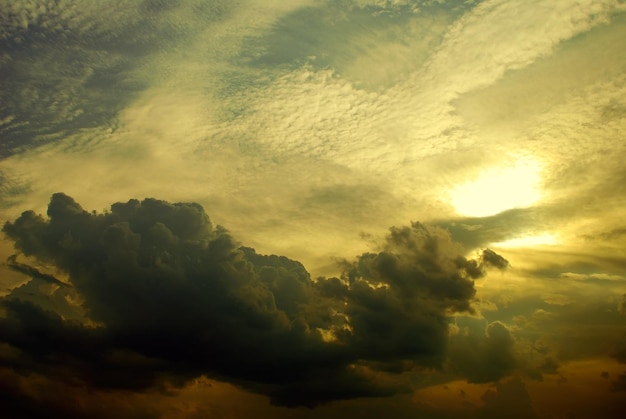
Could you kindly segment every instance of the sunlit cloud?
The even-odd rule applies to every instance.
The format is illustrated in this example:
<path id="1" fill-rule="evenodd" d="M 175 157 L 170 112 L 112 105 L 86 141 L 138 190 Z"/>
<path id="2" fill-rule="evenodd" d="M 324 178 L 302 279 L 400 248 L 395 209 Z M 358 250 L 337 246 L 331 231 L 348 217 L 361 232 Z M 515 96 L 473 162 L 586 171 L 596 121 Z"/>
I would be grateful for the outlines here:
<path id="1" fill-rule="evenodd" d="M 557 234 L 551 233 L 544 233 L 542 234 L 532 235 L 513 238 L 502 242 L 496 242 L 491 244 L 495 248 L 517 248 L 543 246 L 548 246 L 555 245 L 559 243 L 559 239 Z"/>
<path id="2" fill-rule="evenodd" d="M 474 179 L 457 186 L 450 192 L 450 202 L 459 215 L 473 217 L 485 217 L 497 214 L 509 209 L 529 207 L 539 201 L 541 197 L 540 183 L 541 179 L 541 165 L 535 160 L 526 159 L 515 161 L 512 165 L 485 169 Z"/>

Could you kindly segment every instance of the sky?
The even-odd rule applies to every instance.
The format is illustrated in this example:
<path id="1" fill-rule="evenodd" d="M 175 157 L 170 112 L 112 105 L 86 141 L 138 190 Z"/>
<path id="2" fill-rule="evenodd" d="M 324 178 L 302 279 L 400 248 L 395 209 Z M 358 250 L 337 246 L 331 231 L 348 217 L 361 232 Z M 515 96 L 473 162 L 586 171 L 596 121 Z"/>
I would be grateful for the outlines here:
<path id="1" fill-rule="evenodd" d="M 233 418 L 379 418 L 622 418 L 626 409 L 626 4 L 623 0 L 141 0 L 0 0 L 0 397 L 6 417 Z"/>

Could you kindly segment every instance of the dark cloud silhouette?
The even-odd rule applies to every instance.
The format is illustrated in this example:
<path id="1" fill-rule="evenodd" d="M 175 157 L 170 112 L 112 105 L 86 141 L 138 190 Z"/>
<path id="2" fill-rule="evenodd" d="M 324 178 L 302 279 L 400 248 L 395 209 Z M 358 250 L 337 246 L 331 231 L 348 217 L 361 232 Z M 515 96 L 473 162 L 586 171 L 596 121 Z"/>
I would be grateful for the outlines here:
<path id="1" fill-rule="evenodd" d="M 509 266 L 509 262 L 507 260 L 490 249 L 485 249 L 482 254 L 482 260 L 485 265 L 495 267 L 499 269 L 505 269 Z"/>
<path id="2" fill-rule="evenodd" d="M 260 255 L 253 249 L 239 245 L 223 227 L 214 226 L 198 204 L 170 203 L 154 199 L 113 204 L 110 211 L 100 214 L 87 212 L 69 196 L 59 193 L 53 195 L 45 218 L 28 210 L 3 229 L 18 251 L 67 273 L 86 318 L 70 320 L 14 293 L 1 300 L 6 316 L 0 319 L 0 337 L 18 353 L 2 360 L 18 372 L 34 371 L 65 382 L 78 380 L 89 387 L 140 390 L 167 382 L 178 386 L 202 374 L 224 379 L 272 397 L 273 402 L 287 406 L 308 405 L 344 398 L 390 395 L 409 388 L 398 365 L 441 367 L 446 355 L 450 312 L 473 311 L 470 304 L 475 292 L 473 280 L 483 275 L 487 266 L 506 267 L 506 260 L 487 249 L 478 260 L 468 260 L 446 231 L 416 223 L 409 227 L 393 228 L 379 253 L 367 253 L 346 264 L 342 277 L 312 279 L 301 263 L 281 256 Z M 510 336 L 504 326 L 496 323 L 487 328 L 486 354 L 498 371 L 506 370 Z M 12 268 L 68 292 L 64 283 L 12 258 Z M 485 374 L 479 381 L 499 378 L 501 374 Z M 462 371 L 476 374 L 471 368 Z"/>
<path id="3" fill-rule="evenodd" d="M 504 241 L 521 235 L 528 234 L 528 226 L 532 226 L 538 230 L 545 224 L 545 216 L 540 209 L 534 208 L 514 208 L 495 215 L 483 217 L 468 217 L 438 220 L 433 224 L 449 231 L 455 241 L 462 243 L 470 248 L 484 246 L 490 243 Z"/>
<path id="4" fill-rule="evenodd" d="M 506 326 L 499 322 L 494 322 L 489 324 L 482 334 L 471 328 L 464 328 L 450 339 L 449 361 L 453 370 L 466 377 L 469 382 L 480 383 L 496 381 L 506 376 L 514 370 L 517 364 L 514 352 L 515 340 Z"/>

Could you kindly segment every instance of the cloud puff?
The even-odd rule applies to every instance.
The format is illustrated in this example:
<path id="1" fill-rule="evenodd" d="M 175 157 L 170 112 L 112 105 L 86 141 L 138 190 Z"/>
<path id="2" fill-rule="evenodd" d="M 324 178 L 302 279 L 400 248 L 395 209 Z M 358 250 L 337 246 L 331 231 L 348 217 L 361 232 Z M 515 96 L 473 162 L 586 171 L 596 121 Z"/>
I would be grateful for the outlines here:
<path id="1" fill-rule="evenodd" d="M 66 272 L 73 287 L 59 287 L 60 280 L 12 259 L 13 268 L 54 285 L 66 293 L 75 292 L 85 312 L 85 319 L 69 320 L 13 293 L 1 301 L 6 314 L 0 321 L 0 336 L 14 351 L 3 360 L 18 371 L 36 371 L 61 380 L 79 380 L 92 387 L 142 389 L 168 382 L 179 385 L 202 374 L 218 377 L 271 396 L 274 402 L 285 405 L 312 405 L 336 399 L 388 395 L 408 388 L 399 364 L 440 368 L 446 353 L 449 313 L 469 310 L 475 292 L 473 279 L 483 275 L 486 264 L 505 266 L 501 257 L 487 250 L 479 260 L 467 260 L 446 231 L 416 223 L 409 227 L 393 228 L 379 253 L 366 253 L 345 264 L 343 277 L 312 280 L 302 264 L 282 256 L 257 254 L 254 249 L 241 246 L 223 227 L 213 225 L 200 205 L 146 199 L 113 204 L 110 211 L 100 214 L 87 212 L 70 197 L 57 192 L 48 205 L 47 219 L 29 210 L 3 228 L 19 252 Z M 489 339 L 501 341 L 498 326 L 492 326 Z"/>

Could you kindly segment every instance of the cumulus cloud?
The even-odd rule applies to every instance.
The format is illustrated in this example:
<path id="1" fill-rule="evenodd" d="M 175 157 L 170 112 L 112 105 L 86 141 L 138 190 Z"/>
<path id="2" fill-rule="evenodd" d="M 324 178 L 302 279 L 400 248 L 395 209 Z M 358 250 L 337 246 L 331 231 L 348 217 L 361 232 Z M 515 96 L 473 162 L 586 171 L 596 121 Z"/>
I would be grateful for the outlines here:
<path id="1" fill-rule="evenodd" d="M 116 203 L 106 213 L 88 213 L 70 197 L 57 192 L 50 201 L 46 218 L 29 210 L 3 228 L 20 253 L 64 271 L 82 302 L 85 318 L 70 320 L 14 293 L 1 300 L 6 314 L 0 321 L 1 339 L 16 351 L 3 360 L 17 371 L 36 371 L 62 381 L 78 379 L 95 388 L 142 389 L 168 382 L 179 385 L 202 374 L 219 377 L 272 397 L 275 404 L 312 406 L 321 402 L 352 397 L 389 395 L 410 388 L 399 365 L 441 368 L 447 348 L 449 313 L 469 311 L 475 291 L 473 280 L 484 275 L 484 266 L 504 259 L 489 250 L 478 260 L 467 260 L 445 230 L 417 224 L 393 229 L 378 253 L 367 253 L 345 263 L 342 277 L 312 279 L 301 263 L 282 256 L 257 254 L 254 249 L 240 245 L 222 226 L 214 226 L 200 205 L 147 199 Z M 12 258 L 10 262 L 16 270 L 66 290 L 64 283 Z M 506 343 L 505 329 L 494 324 L 487 333 L 495 347 Z"/>
<path id="2" fill-rule="evenodd" d="M 441 369 L 477 384 L 503 379 L 514 371 L 551 382 L 574 360 L 610 355 L 623 362 L 624 266 L 623 122 L 625 97 L 624 2 L 615 0 L 560 2 L 375 0 L 271 2 L 267 0 L 221 1 L 104 0 L 91 4 L 80 1 L 0 0 L 0 222 L 18 252 L 0 266 L 2 289 L 0 356 L 10 371 L 6 393 L 22 405 L 27 388 L 15 375 L 31 373 L 63 386 L 135 390 L 176 386 L 204 373 L 273 398 L 275 403 L 293 406 L 361 396 L 386 395 L 410 389 L 424 369 Z M 462 218 L 455 214 L 447 192 L 484 172 L 522 156 L 541 162 L 542 200 L 532 207 L 512 209 L 488 217 Z M 212 224 L 199 206 L 148 200 L 119 203 L 104 214 L 88 213 L 67 196 L 54 196 L 47 217 L 28 212 L 17 219 L 19 207 L 43 210 L 47 197 L 57 189 L 80 197 L 85 208 L 100 208 L 129 196 L 159 196 L 170 201 L 195 200 L 234 230 L 232 234 Z M 502 248 L 514 269 L 473 283 L 492 269 L 508 269 L 508 261 L 487 248 L 469 260 L 468 252 L 543 233 L 559 238 L 556 244 L 535 249 Z M 395 228 L 374 252 L 361 237 L 376 237 L 384 228 L 412 217 L 430 222 Z M 8 240 L 0 242 L 1 260 L 14 253 Z M 259 253 L 289 254 L 291 258 Z"/>

